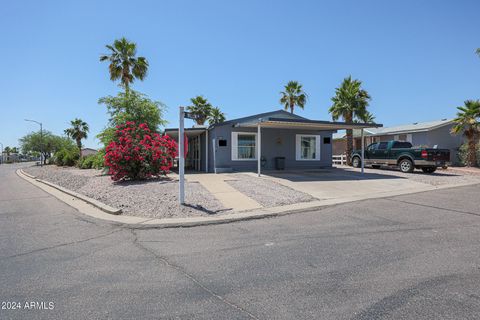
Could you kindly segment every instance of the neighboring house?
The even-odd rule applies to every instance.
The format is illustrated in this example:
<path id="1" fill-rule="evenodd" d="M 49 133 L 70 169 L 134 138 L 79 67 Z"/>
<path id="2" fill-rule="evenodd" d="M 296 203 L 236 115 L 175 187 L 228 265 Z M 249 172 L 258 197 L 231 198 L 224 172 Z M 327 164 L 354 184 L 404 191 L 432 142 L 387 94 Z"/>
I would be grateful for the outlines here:
<path id="1" fill-rule="evenodd" d="M 332 134 L 338 130 L 350 128 L 363 128 L 371 125 L 361 124 L 346 124 L 342 122 L 311 120 L 282 110 L 278 110 L 227 121 L 207 127 L 203 126 L 196 126 L 184 130 L 188 140 L 188 150 L 185 161 L 185 168 L 191 170 L 212 172 L 249 171 L 256 171 L 260 168 L 270 170 L 276 168 L 276 158 L 284 158 L 284 169 L 310 169 L 328 167 L 332 167 Z M 165 133 L 173 138 L 178 140 L 178 128 L 165 129 Z M 260 159 L 257 157 L 260 152 Z"/>
<path id="2" fill-rule="evenodd" d="M 11 153 L 7 155 L 7 154 L 4 150 L 1 158 L 2 158 L 0 162 L 3 163 L 7 163 L 18 162 L 20 159 L 20 154 L 18 153 Z"/>
<path id="3" fill-rule="evenodd" d="M 377 128 L 368 128 L 364 130 L 365 142 L 365 147 L 374 142 L 395 140 L 411 142 L 413 146 L 424 146 L 450 149 L 451 159 L 451 163 L 458 163 L 458 148 L 463 144 L 463 139 L 462 135 L 452 135 L 450 132 L 454 124 L 453 119 L 443 119 L 437 121 L 421 122 L 391 127 Z M 333 138 L 333 151 L 334 155 L 345 153 L 346 139 L 345 134 L 335 134 Z M 361 149 L 361 140 L 359 130 L 354 130 L 354 149 Z"/>
<path id="4" fill-rule="evenodd" d="M 98 151 L 96 149 L 88 148 L 82 148 L 81 151 L 81 156 L 84 157 L 89 155 L 93 155 L 97 154 Z"/>

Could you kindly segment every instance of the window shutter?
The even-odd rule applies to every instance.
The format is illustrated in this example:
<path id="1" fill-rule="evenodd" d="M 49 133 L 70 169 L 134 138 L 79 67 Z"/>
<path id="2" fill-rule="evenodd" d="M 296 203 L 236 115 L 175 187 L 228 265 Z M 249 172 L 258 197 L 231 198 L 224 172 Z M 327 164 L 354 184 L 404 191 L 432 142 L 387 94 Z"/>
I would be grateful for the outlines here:
<path id="1" fill-rule="evenodd" d="M 316 143 L 315 160 L 320 160 L 321 147 L 320 140 L 321 142 L 321 137 L 320 135 L 316 135 L 316 140 L 315 138 Z"/>
<path id="2" fill-rule="evenodd" d="M 238 133 L 234 132 L 232 132 L 231 137 L 231 159 L 234 160 L 238 160 Z"/>

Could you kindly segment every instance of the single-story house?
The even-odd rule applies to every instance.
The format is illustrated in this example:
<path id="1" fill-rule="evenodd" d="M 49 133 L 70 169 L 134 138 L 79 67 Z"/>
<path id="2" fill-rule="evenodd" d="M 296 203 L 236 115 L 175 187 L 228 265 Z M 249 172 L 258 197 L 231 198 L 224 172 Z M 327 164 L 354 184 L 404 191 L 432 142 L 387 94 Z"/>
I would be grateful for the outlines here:
<path id="1" fill-rule="evenodd" d="M 98 150 L 90 148 L 82 148 L 81 151 L 81 156 L 83 157 L 91 155 L 93 155 L 97 154 Z"/>
<path id="2" fill-rule="evenodd" d="M 451 159 L 452 163 L 458 163 L 458 158 L 457 153 L 464 140 L 463 135 L 454 135 L 450 133 L 454 123 L 453 119 L 442 119 L 437 121 L 421 122 L 390 127 L 374 128 L 368 128 L 364 129 L 365 141 L 366 145 L 376 142 L 395 140 L 402 141 L 408 141 L 415 147 L 423 146 L 450 149 Z M 345 153 L 346 145 L 346 137 L 345 133 L 338 133 L 333 135 L 333 151 L 334 155 L 339 155 Z M 354 148 L 359 149 L 361 144 L 360 131 L 355 129 L 353 133 L 354 139 Z"/>
<path id="3" fill-rule="evenodd" d="M 185 129 L 185 134 L 188 139 L 188 150 L 185 160 L 185 168 L 188 170 L 210 172 L 253 171 L 270 170 L 282 167 L 286 169 L 310 169 L 328 167 L 332 167 L 332 134 L 338 130 L 347 129 L 360 129 L 371 127 L 373 124 L 349 124 L 338 122 L 312 120 L 281 110 L 258 114 L 206 126 L 197 126 Z M 166 134 L 178 141 L 178 128 L 165 129 Z"/>

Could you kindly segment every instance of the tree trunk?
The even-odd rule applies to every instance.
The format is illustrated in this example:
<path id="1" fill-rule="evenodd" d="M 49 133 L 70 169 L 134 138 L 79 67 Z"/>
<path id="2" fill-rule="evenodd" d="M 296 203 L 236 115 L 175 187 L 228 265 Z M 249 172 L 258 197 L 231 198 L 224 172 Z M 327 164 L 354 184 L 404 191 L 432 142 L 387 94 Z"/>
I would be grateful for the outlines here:
<path id="1" fill-rule="evenodd" d="M 347 129 L 346 132 L 347 141 L 346 148 L 346 155 L 347 165 L 350 166 L 352 165 L 352 160 L 351 156 L 353 149 L 353 130 L 351 129 Z M 352 123 L 352 114 L 348 114 L 347 116 L 346 114 L 345 121 L 347 123 Z"/>
<path id="2" fill-rule="evenodd" d="M 467 161 L 466 165 L 469 167 L 476 167 L 477 165 L 476 147 L 476 143 L 475 138 L 476 137 L 472 136 L 468 138 L 468 152 Z"/>
<path id="3" fill-rule="evenodd" d="M 82 152 L 82 147 L 81 140 L 77 139 L 76 144 L 77 142 L 77 146 L 79 150 L 79 157 L 82 157 L 82 153 L 81 150 Z"/>

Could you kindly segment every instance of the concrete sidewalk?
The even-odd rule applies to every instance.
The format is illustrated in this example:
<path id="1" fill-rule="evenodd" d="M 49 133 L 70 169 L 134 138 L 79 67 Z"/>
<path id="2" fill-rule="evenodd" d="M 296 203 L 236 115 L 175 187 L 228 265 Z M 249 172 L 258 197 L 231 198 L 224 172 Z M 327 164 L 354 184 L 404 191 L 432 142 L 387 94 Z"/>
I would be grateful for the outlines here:
<path id="1" fill-rule="evenodd" d="M 203 186 L 222 203 L 225 207 L 234 211 L 244 211 L 262 208 L 262 206 L 256 201 L 237 190 L 224 181 L 229 181 L 229 176 L 222 174 L 188 174 L 184 176 L 188 182 L 198 182 Z"/>

